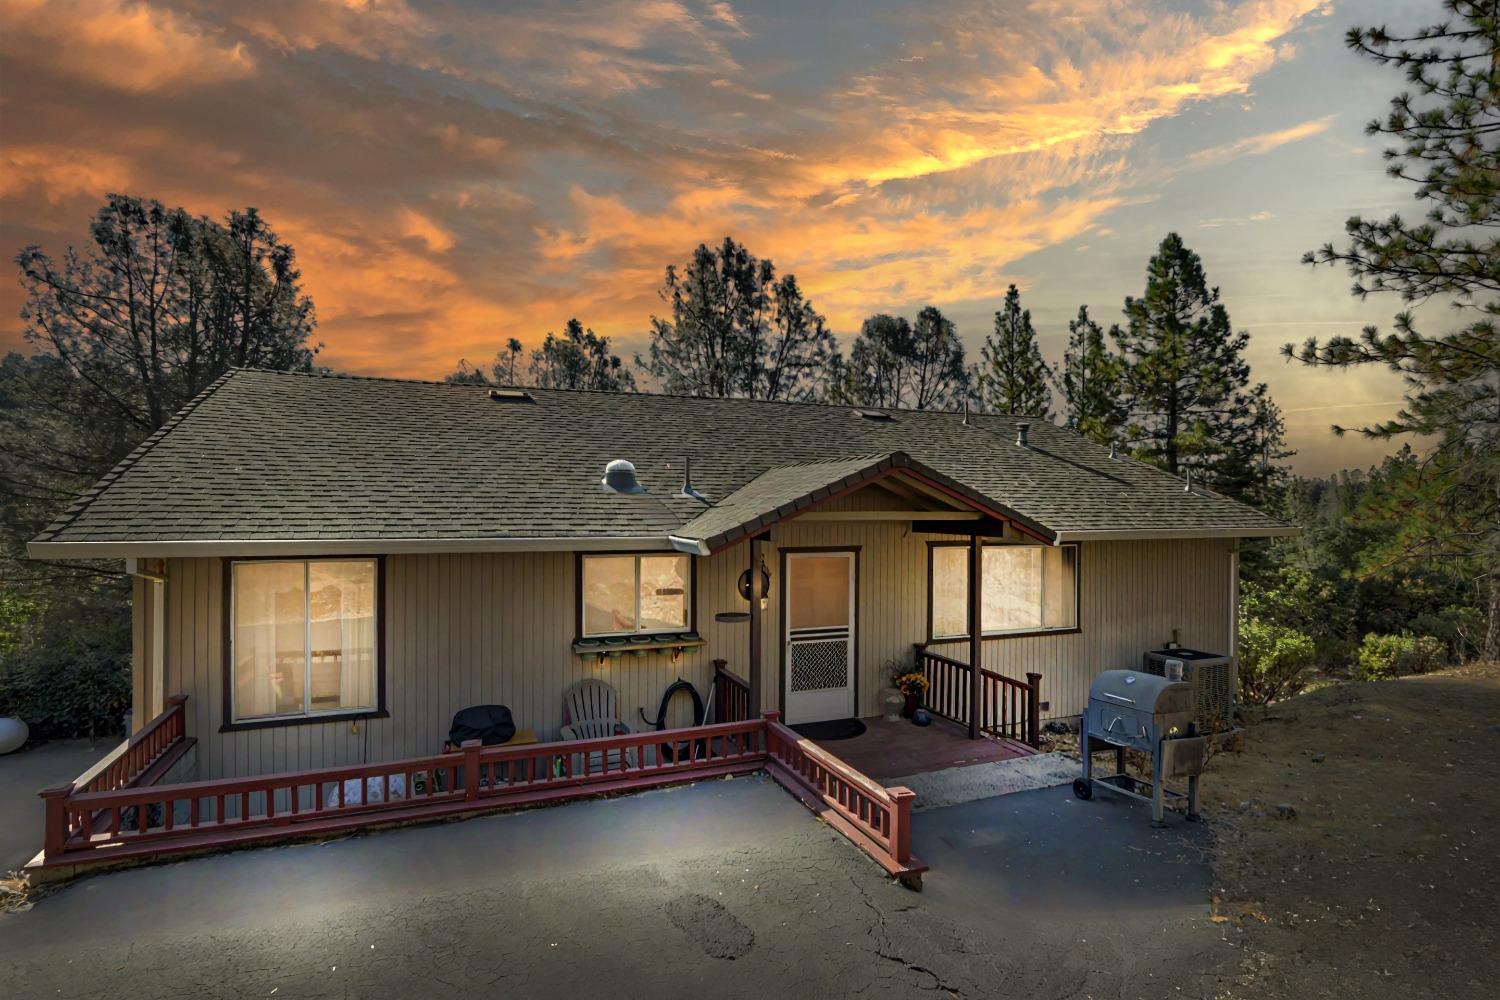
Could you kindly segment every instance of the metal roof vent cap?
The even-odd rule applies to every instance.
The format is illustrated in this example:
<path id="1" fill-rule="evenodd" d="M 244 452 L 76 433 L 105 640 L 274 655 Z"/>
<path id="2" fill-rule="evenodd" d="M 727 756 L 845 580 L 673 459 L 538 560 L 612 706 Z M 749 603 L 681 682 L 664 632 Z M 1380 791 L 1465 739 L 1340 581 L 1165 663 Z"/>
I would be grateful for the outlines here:
<path id="1" fill-rule="evenodd" d="M 635 466 L 629 460 L 617 459 L 608 463 L 600 486 L 606 491 L 623 494 L 638 494 L 647 492 L 638 481 Z"/>
<path id="2" fill-rule="evenodd" d="M 1022 422 L 1017 425 L 1017 433 L 1016 444 L 1024 448 L 1029 447 L 1029 430 L 1031 426 L 1029 422 Z"/>

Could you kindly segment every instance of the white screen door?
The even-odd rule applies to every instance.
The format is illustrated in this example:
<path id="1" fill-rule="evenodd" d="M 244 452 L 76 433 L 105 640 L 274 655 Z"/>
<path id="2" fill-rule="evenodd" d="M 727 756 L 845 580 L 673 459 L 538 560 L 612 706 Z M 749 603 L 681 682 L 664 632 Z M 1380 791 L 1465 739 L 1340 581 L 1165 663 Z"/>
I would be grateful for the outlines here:
<path id="1" fill-rule="evenodd" d="M 793 724 L 852 718 L 855 713 L 854 670 L 854 648 L 855 552 L 787 552 L 785 638 L 786 688 L 786 722 Z"/>

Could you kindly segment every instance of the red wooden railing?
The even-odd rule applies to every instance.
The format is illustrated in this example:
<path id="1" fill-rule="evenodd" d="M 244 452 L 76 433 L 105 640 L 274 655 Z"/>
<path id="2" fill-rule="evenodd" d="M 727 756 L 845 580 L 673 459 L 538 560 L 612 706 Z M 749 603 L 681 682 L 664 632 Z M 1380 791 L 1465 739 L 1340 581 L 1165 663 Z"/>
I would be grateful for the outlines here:
<path id="1" fill-rule="evenodd" d="M 749 682 L 727 669 L 727 660 L 717 659 L 713 661 L 715 669 L 713 695 L 715 721 L 724 722 L 742 721 L 750 717 L 750 687 Z"/>
<path id="2" fill-rule="evenodd" d="M 156 764 L 175 749 L 185 738 L 185 695 L 174 695 L 166 699 L 166 706 L 162 712 L 71 783 L 70 789 L 79 792 L 93 792 L 132 787 Z"/>
<path id="3" fill-rule="evenodd" d="M 916 794 L 904 787 L 885 788 L 781 723 L 776 712 L 766 712 L 765 717 L 769 773 L 890 872 L 907 883 L 918 883 L 926 867 L 910 853 L 911 808 Z"/>
<path id="4" fill-rule="evenodd" d="M 895 875 L 912 882 L 923 870 L 910 855 L 910 791 L 884 788 L 776 722 L 774 712 L 764 718 L 579 741 L 487 748 L 470 741 L 458 751 L 434 756 L 262 776 L 108 790 L 50 789 L 42 794 L 47 802 L 44 865 L 64 865 L 166 854 L 439 818 L 451 815 L 571 799 L 766 769 Z"/>
<path id="5" fill-rule="evenodd" d="M 981 667 L 980 672 L 980 730 L 991 735 L 1016 740 L 1038 748 L 1040 727 L 1040 674 L 1028 672 L 1024 683 Z M 970 722 L 969 705 L 972 698 L 970 665 L 958 660 L 932 652 L 920 643 L 915 646 L 917 667 L 930 682 L 924 704 L 933 713 L 965 726 Z"/>

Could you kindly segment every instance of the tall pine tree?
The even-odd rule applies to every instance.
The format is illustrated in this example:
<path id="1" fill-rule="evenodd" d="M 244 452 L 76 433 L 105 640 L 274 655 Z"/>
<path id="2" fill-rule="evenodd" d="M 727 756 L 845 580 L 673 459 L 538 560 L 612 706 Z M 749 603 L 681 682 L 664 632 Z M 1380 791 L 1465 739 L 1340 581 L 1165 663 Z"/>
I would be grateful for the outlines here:
<path id="1" fill-rule="evenodd" d="M 982 348 L 978 382 L 980 400 L 987 408 L 1001 412 L 1049 418 L 1051 405 L 1050 370 L 1040 353 L 1029 311 L 1021 308 L 1018 289 L 1013 283 L 1008 289 L 1003 306 L 995 315 L 994 329 Z"/>
<path id="2" fill-rule="evenodd" d="M 1500 21 L 1493 1 L 1447 0 L 1445 6 L 1455 19 L 1402 37 L 1382 28 L 1352 29 L 1347 40 L 1351 49 L 1403 74 L 1414 90 L 1394 97 L 1387 118 L 1368 123 L 1368 134 L 1389 136 L 1395 147 L 1386 150 L 1390 176 L 1416 184 L 1415 197 L 1427 206 L 1425 220 L 1351 218 L 1345 225 L 1349 243 L 1341 249 L 1329 244 L 1303 258 L 1308 264 L 1344 265 L 1355 278 L 1354 295 L 1392 293 L 1410 305 L 1446 298 L 1461 319 L 1449 332 L 1431 333 L 1409 310 L 1397 314 L 1391 334 L 1368 326 L 1358 339 L 1342 336 L 1284 349 L 1307 364 L 1337 367 L 1380 365 L 1400 374 L 1407 385 L 1406 403 L 1392 418 L 1359 431 L 1378 440 L 1411 434 L 1433 445 L 1385 484 L 1377 511 L 1401 526 L 1386 554 L 1387 564 L 1444 563 L 1463 568 L 1487 595 L 1488 620 L 1482 655 L 1500 660 L 1500 343 L 1495 318 L 1500 315 L 1500 146 Z"/>
<path id="3" fill-rule="evenodd" d="M 757 258 L 727 236 L 717 250 L 700 244 L 686 268 L 667 267 L 661 295 L 672 311 L 669 318 L 652 316 L 651 340 L 646 357 L 637 356 L 636 364 L 669 392 L 698 396 L 796 400 L 815 398 L 822 395 L 836 341 L 790 274 L 776 282 L 773 262 Z"/>
<path id="4" fill-rule="evenodd" d="M 1088 315 L 1087 306 L 1080 306 L 1077 317 L 1069 323 L 1069 340 L 1057 381 L 1064 403 L 1063 418 L 1067 427 L 1098 443 L 1107 444 L 1119 439 L 1128 413 L 1122 393 L 1123 380 L 1120 362 L 1109 348 L 1102 327 Z"/>
<path id="5" fill-rule="evenodd" d="M 1254 500 L 1261 489 L 1280 475 L 1273 462 L 1286 456 L 1279 413 L 1269 401 L 1263 385 L 1250 386 L 1250 367 L 1242 356 L 1250 335 L 1234 331 L 1217 287 L 1209 287 L 1199 256 L 1186 247 L 1175 232 L 1165 238 L 1148 264 L 1145 294 L 1125 299 L 1125 327 L 1111 330 L 1122 358 L 1129 413 L 1128 435 L 1137 456 L 1175 475 L 1191 474 L 1228 494 Z"/>

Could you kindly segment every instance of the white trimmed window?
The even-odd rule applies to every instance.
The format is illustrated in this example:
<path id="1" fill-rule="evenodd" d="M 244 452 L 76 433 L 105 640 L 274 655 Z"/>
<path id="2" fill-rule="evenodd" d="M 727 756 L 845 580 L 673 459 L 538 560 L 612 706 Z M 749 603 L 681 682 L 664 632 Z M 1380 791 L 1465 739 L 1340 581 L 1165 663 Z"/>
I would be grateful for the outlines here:
<path id="1" fill-rule="evenodd" d="M 374 559 L 284 560 L 239 561 L 231 564 L 230 593 L 231 608 L 230 657 L 231 722 L 237 723 L 375 711 L 379 708 L 377 639 L 378 567 Z"/>
<path id="2" fill-rule="evenodd" d="M 984 545 L 981 558 L 981 627 L 983 636 L 1070 630 L 1078 628 L 1078 546 L 1010 545 Z M 968 637 L 969 551 L 967 545 L 935 545 L 930 548 L 931 598 L 929 636 L 935 640 Z"/>
<path id="3" fill-rule="evenodd" d="M 610 555 L 585 555 L 581 561 L 581 622 L 583 637 L 630 635 L 655 632 L 676 632 L 688 629 L 691 618 L 691 557 L 680 554 L 648 555 Z"/>

